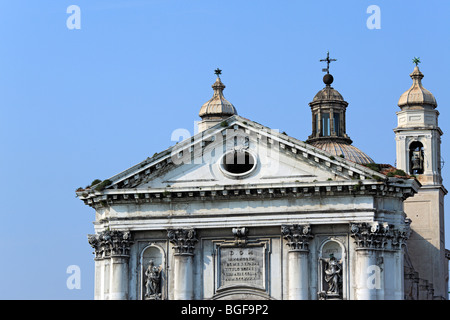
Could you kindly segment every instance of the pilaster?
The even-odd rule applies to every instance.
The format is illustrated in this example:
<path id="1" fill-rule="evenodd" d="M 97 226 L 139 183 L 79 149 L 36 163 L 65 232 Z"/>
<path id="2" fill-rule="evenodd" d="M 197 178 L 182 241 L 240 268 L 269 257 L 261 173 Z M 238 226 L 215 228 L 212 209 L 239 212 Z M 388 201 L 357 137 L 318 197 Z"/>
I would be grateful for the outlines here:
<path id="1" fill-rule="evenodd" d="M 128 300 L 128 288 L 129 272 L 128 267 L 129 263 L 131 240 L 131 234 L 129 231 L 107 230 L 98 234 L 88 235 L 89 244 L 94 248 L 95 259 L 95 299 Z"/>
<path id="2" fill-rule="evenodd" d="M 289 279 L 288 298 L 290 300 L 306 300 L 310 299 L 309 294 L 309 282 L 310 274 L 308 265 L 309 245 L 309 241 L 314 237 L 311 233 L 311 227 L 308 225 L 290 225 L 292 226 L 283 225 L 281 228 L 281 233 L 286 241 L 286 245 L 290 248 L 288 254 L 288 275 Z"/>
<path id="3" fill-rule="evenodd" d="M 195 245 L 198 241 L 196 231 L 195 229 L 170 229 L 168 232 L 168 239 L 173 244 L 174 254 L 174 300 L 192 300 L 194 296 L 194 288 L 193 284 L 194 276 L 194 271 L 193 260 Z"/>
<path id="4" fill-rule="evenodd" d="M 379 300 L 390 299 L 401 300 L 404 296 L 404 277 L 403 250 L 410 233 L 409 225 L 410 221 L 408 220 L 402 225 L 396 226 L 378 222 L 362 223 L 352 223 L 350 227 L 351 235 L 354 239 L 356 253 L 355 296 L 356 300 Z"/>

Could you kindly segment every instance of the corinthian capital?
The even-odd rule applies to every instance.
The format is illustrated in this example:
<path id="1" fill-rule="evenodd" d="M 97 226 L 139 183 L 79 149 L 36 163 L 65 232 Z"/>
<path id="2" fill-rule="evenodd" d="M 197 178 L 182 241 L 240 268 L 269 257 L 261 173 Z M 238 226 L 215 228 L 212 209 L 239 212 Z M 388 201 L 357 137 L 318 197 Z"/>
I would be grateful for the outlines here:
<path id="1" fill-rule="evenodd" d="M 410 226 L 411 220 L 407 219 L 404 224 L 393 230 L 392 245 L 393 249 L 401 249 L 406 246 L 406 243 L 410 236 L 411 232 Z"/>
<path id="2" fill-rule="evenodd" d="M 309 240 L 313 238 L 313 236 L 311 233 L 311 227 L 308 225 L 298 225 L 282 225 L 281 230 L 284 239 L 287 240 L 287 244 L 291 250 L 306 251 L 308 250 Z"/>
<path id="3" fill-rule="evenodd" d="M 388 240 L 391 236 L 390 227 L 387 223 L 382 224 L 378 222 L 372 222 L 370 223 L 351 223 L 350 227 L 351 235 L 354 238 L 357 248 L 372 249 L 384 249 L 386 246 Z"/>
<path id="4" fill-rule="evenodd" d="M 88 235 L 88 241 L 90 245 L 95 249 L 94 253 L 96 258 L 104 258 L 114 256 L 123 256 L 128 257 L 129 255 L 130 246 L 132 243 L 131 238 L 131 234 L 129 231 L 107 230 L 96 234 L 92 234 Z"/>
<path id="5" fill-rule="evenodd" d="M 179 255 L 188 254 L 193 254 L 196 242 L 198 241 L 195 229 L 168 229 L 168 238 L 170 242 L 174 245 L 173 248 L 175 250 L 175 254 Z"/>

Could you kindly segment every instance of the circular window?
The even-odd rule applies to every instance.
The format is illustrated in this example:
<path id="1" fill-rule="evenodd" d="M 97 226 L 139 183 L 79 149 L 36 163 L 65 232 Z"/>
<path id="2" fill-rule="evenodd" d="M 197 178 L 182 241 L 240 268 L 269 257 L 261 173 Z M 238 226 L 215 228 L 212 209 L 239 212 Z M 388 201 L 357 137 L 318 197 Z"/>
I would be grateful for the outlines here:
<path id="1" fill-rule="evenodd" d="M 226 153 L 222 158 L 220 162 L 220 166 L 223 172 L 230 176 L 235 177 L 241 177 L 246 175 L 253 171 L 256 166 L 256 160 L 254 156 L 247 151 L 243 150 L 233 150 L 233 151 Z"/>

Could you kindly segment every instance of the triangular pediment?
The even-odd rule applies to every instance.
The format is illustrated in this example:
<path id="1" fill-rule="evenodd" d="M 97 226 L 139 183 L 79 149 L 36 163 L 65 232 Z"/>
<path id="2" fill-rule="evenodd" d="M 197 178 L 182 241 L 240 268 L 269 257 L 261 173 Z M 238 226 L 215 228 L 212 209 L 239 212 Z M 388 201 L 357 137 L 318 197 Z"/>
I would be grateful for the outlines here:
<path id="1" fill-rule="evenodd" d="M 197 190 L 203 187 L 221 187 L 233 185 L 256 185 L 261 187 L 286 183 L 309 183 L 374 179 L 384 179 L 385 176 L 368 168 L 345 159 L 335 157 L 302 141 L 296 139 L 239 116 L 232 116 L 225 121 L 177 144 L 170 148 L 108 179 L 108 184 L 103 190 L 142 189 L 159 190 L 164 189 Z M 233 152 L 249 155 L 250 159 L 255 165 L 247 172 L 230 172 L 228 167 L 224 165 L 226 155 L 230 156 Z"/>

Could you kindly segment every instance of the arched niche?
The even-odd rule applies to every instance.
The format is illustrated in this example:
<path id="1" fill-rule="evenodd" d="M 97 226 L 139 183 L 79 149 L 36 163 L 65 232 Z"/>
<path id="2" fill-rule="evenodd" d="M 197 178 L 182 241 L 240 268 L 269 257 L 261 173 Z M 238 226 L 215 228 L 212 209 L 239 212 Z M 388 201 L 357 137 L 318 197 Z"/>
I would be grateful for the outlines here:
<path id="1" fill-rule="evenodd" d="M 167 276 L 166 254 L 163 248 L 157 244 L 151 243 L 142 250 L 140 257 L 140 282 L 141 300 L 164 300 L 167 296 L 167 286 L 166 282 Z"/>
<path id="2" fill-rule="evenodd" d="M 319 248 L 318 279 L 318 299 L 345 299 L 347 296 L 347 274 L 346 251 L 344 244 L 336 238 L 331 237 L 322 242 Z"/>
<path id="3" fill-rule="evenodd" d="M 409 148 L 409 169 L 410 167 L 409 173 L 412 174 L 423 174 L 424 170 L 424 148 L 423 144 L 419 141 L 415 140 L 410 143 Z"/>

